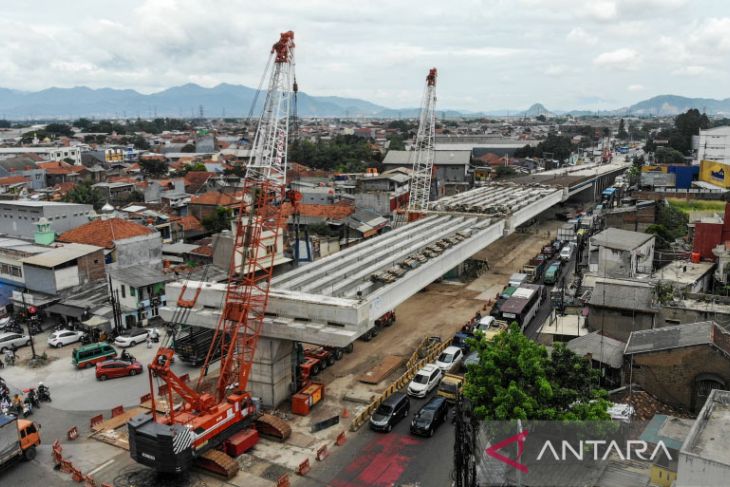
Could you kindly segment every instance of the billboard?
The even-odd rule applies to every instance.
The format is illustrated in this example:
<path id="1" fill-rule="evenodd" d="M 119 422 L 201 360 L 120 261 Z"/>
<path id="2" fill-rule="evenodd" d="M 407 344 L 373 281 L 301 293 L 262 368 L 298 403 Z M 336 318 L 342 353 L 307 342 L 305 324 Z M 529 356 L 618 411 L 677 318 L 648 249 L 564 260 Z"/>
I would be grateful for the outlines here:
<path id="1" fill-rule="evenodd" d="M 666 173 L 669 171 L 668 170 L 667 166 L 655 165 L 643 165 L 645 166 L 641 166 L 641 172 L 657 172 Z"/>
<path id="2" fill-rule="evenodd" d="M 700 180 L 704 181 L 723 188 L 730 188 L 730 165 L 716 161 L 702 160 L 700 166 Z"/>

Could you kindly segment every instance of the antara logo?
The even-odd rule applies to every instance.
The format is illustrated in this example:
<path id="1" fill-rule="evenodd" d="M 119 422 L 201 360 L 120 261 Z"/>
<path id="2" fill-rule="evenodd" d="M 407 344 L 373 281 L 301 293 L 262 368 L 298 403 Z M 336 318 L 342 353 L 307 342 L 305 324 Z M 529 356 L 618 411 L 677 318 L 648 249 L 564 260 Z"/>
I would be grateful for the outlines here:
<path id="1" fill-rule="evenodd" d="M 715 179 L 722 180 L 724 181 L 725 173 L 724 174 L 724 169 L 720 169 L 716 171 L 711 171 L 711 177 Z"/>
<path id="2" fill-rule="evenodd" d="M 528 430 L 524 430 L 519 433 L 489 447 L 485 450 L 486 454 L 512 467 L 525 473 L 528 473 L 528 466 L 518 462 L 523 454 L 525 440 L 528 434 Z M 514 460 L 499 453 L 496 452 L 502 449 L 508 445 L 517 442 L 518 452 Z"/>

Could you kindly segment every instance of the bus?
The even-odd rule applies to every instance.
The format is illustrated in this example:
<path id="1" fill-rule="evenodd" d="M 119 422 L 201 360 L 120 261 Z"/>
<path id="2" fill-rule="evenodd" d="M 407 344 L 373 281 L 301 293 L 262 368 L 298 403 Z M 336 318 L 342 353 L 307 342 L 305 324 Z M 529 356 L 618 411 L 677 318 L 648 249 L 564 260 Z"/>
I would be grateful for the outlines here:
<path id="1" fill-rule="evenodd" d="M 543 300 L 543 286 L 539 285 L 524 284 L 516 289 L 512 296 L 503 303 L 500 308 L 500 318 L 508 323 L 517 322 L 521 329 L 524 330 L 535 316 Z"/>

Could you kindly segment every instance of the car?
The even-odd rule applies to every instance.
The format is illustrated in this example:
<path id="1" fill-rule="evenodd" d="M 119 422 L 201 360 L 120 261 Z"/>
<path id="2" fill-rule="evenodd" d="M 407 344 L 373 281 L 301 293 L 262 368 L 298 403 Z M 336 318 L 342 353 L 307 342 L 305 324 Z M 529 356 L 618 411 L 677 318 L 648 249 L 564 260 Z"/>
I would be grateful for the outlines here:
<path id="1" fill-rule="evenodd" d="M 87 333 L 80 331 L 68 330 L 64 329 L 62 330 L 57 330 L 50 334 L 47 341 L 49 346 L 57 348 L 61 348 L 66 345 L 80 341 Z"/>
<path id="2" fill-rule="evenodd" d="M 122 348 L 129 347 L 145 342 L 150 335 L 149 330 L 142 328 L 134 328 L 129 330 L 123 331 L 120 335 L 115 338 L 114 344 Z"/>
<path id="3" fill-rule="evenodd" d="M 475 327 L 474 331 L 480 331 L 485 334 L 492 326 L 496 326 L 496 318 L 492 316 L 483 316 L 480 320 L 476 327 Z"/>
<path id="4" fill-rule="evenodd" d="M 568 244 L 562 248 L 559 258 L 563 261 L 569 261 L 571 258 L 573 253 L 573 249 L 571 245 Z"/>
<path id="5" fill-rule="evenodd" d="M 413 417 L 410 427 L 410 433 L 425 436 L 433 436 L 436 430 L 446 419 L 448 415 L 448 404 L 446 398 L 440 396 L 436 396 L 427 402 Z"/>
<path id="6" fill-rule="evenodd" d="M 473 365 L 477 365 L 479 362 L 479 355 L 477 351 L 474 351 L 467 355 L 463 363 L 464 366 L 467 370 L 469 366 Z"/>
<path id="7" fill-rule="evenodd" d="M 464 357 L 464 353 L 460 347 L 454 346 L 450 346 L 442 351 L 435 363 L 436 366 L 445 372 L 450 372 L 457 371 L 461 365 Z"/>
<path id="8" fill-rule="evenodd" d="M 369 422 L 370 428 L 376 431 L 381 431 L 390 432 L 395 424 L 408 415 L 410 407 L 410 401 L 406 394 L 399 392 L 395 392 L 381 403 L 372 415 Z"/>
<path id="9" fill-rule="evenodd" d="M 109 360 L 97 363 L 96 366 L 96 378 L 101 381 L 104 381 L 110 378 L 114 378 L 137 375 L 143 373 L 143 365 L 137 361 L 132 361 L 118 360 Z"/>
<path id="10" fill-rule="evenodd" d="M 443 376 L 443 372 L 440 368 L 433 364 L 427 364 L 417 372 L 407 388 L 408 395 L 423 398 L 430 392 L 435 389 Z"/>
<path id="11" fill-rule="evenodd" d="M 14 350 L 20 347 L 30 345 L 30 336 L 12 332 L 8 332 L 0 334 L 0 354 L 8 350 Z"/>

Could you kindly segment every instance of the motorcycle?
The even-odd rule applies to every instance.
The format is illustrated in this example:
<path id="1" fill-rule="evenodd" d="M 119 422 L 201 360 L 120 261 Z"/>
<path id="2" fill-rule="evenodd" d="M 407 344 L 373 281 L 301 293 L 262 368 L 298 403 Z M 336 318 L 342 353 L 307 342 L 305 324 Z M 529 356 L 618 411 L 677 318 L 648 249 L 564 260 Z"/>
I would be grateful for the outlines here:
<path id="1" fill-rule="evenodd" d="M 28 399 L 25 399 L 23 403 L 22 410 L 22 414 L 24 418 L 26 418 L 31 415 L 33 414 L 32 406 Z"/>
<path id="2" fill-rule="evenodd" d="M 41 384 L 38 388 L 37 395 L 39 401 L 46 402 L 50 402 L 52 401 L 49 388 L 48 387 Z"/>
<path id="3" fill-rule="evenodd" d="M 28 388 L 23 391 L 26 395 L 25 402 L 29 403 L 33 407 L 40 408 L 40 402 L 37 394 L 34 388 Z"/>
<path id="4" fill-rule="evenodd" d="M 129 354 L 125 349 L 120 356 L 120 360 L 127 361 L 131 363 L 132 362 L 136 361 L 136 359 L 133 355 Z"/>

